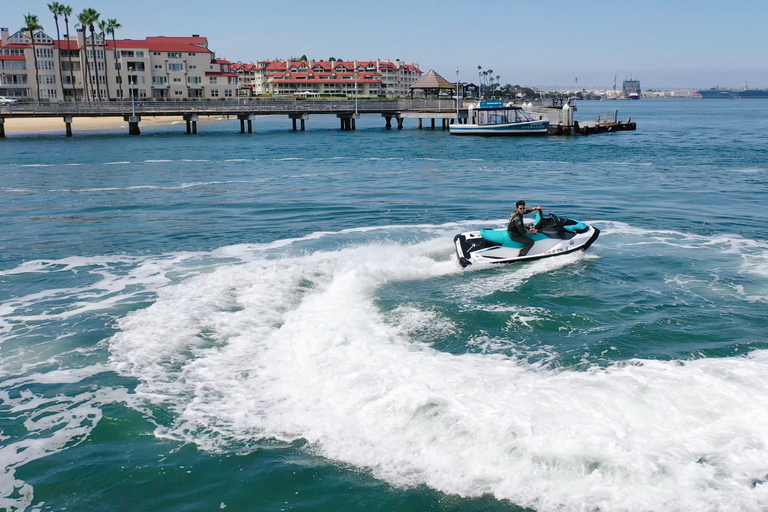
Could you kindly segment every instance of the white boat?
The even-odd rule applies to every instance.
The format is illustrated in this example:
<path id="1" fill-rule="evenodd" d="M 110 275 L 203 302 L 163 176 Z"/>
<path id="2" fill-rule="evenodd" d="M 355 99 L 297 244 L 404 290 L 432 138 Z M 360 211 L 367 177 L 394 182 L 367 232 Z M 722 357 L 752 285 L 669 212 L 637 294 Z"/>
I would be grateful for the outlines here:
<path id="1" fill-rule="evenodd" d="M 502 101 L 482 101 L 479 108 L 469 107 L 469 119 L 476 122 L 472 124 L 452 124 L 449 129 L 451 134 L 458 135 L 496 135 L 507 136 L 545 134 L 548 132 L 549 120 L 535 119 L 520 106 L 505 106 Z"/>

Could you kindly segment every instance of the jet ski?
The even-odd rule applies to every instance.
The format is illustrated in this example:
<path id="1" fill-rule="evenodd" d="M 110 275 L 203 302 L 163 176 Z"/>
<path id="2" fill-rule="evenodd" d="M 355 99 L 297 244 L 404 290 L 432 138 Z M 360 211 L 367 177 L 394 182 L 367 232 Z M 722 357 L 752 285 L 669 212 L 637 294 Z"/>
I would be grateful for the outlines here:
<path id="1" fill-rule="evenodd" d="M 539 232 L 525 235 L 534 240 L 534 245 L 525 256 L 518 256 L 523 245 L 512 240 L 507 229 L 482 229 L 478 231 L 462 233 L 455 236 L 454 241 L 459 262 L 463 268 L 472 264 L 499 263 L 508 263 L 532 260 L 569 253 L 578 250 L 587 250 L 599 236 L 599 229 L 574 219 L 553 215 L 544 216 L 537 210 L 535 219 L 528 227 L 535 227 Z"/>

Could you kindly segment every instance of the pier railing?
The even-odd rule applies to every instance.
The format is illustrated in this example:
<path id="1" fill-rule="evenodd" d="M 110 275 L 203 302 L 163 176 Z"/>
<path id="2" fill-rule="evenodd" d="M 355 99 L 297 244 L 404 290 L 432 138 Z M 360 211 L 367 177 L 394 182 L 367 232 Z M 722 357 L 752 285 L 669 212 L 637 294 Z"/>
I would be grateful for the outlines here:
<path id="1" fill-rule="evenodd" d="M 254 98 L 222 101 L 149 101 L 142 99 L 127 100 L 114 102 L 24 102 L 0 106 L 0 114 L 45 117 L 64 115 L 84 116 L 147 115 L 155 116 L 193 114 L 212 115 L 220 114 L 229 115 L 241 113 L 258 115 L 302 113 L 384 113 L 405 112 L 448 113 L 457 111 L 456 99 L 428 100 L 421 99 L 379 100 L 295 100 Z M 458 109 L 465 109 L 464 101 L 460 99 Z"/>

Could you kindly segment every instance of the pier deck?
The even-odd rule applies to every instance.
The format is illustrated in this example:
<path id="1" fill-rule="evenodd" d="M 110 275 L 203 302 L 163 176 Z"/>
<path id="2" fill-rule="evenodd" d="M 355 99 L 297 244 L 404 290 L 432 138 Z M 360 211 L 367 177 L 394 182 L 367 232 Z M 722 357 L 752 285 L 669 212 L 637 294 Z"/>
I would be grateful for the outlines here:
<path id="1" fill-rule="evenodd" d="M 355 130 L 355 120 L 362 114 L 377 114 L 384 118 L 386 129 L 392 129 L 392 120 L 396 121 L 397 129 L 402 129 L 404 119 L 418 119 L 418 128 L 422 130 L 424 118 L 430 120 L 432 129 L 436 128 L 436 120 L 440 120 L 442 129 L 447 130 L 452 123 L 467 123 L 469 114 L 468 105 L 474 103 L 449 99 L 435 100 L 414 99 L 386 100 L 353 100 L 347 99 L 311 100 L 255 98 L 223 101 L 147 101 L 138 98 L 132 101 L 106 102 L 17 103 L 0 106 L 0 139 L 5 137 L 4 119 L 15 118 L 63 118 L 67 136 L 72 136 L 72 119 L 79 117 L 119 117 L 128 122 L 129 134 L 139 136 L 141 116 L 167 116 L 182 117 L 186 123 L 186 134 L 197 134 L 197 121 L 202 116 L 232 116 L 240 120 L 240 132 L 252 133 L 253 122 L 260 116 L 287 116 L 292 122 L 293 131 L 306 129 L 306 121 L 310 115 L 334 115 L 340 120 L 340 130 Z M 551 119 L 550 134 L 580 134 L 597 133 L 608 130 L 574 130 L 561 129 L 556 119 Z"/>

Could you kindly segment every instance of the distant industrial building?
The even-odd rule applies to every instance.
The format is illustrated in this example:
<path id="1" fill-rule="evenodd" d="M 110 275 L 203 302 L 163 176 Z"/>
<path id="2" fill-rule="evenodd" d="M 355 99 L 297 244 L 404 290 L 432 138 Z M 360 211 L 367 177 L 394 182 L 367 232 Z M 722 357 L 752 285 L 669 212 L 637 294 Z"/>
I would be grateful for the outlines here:
<path id="1" fill-rule="evenodd" d="M 623 81 L 622 92 L 625 99 L 640 99 L 642 96 L 639 80 L 635 79 L 631 79 Z"/>

